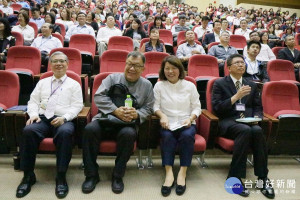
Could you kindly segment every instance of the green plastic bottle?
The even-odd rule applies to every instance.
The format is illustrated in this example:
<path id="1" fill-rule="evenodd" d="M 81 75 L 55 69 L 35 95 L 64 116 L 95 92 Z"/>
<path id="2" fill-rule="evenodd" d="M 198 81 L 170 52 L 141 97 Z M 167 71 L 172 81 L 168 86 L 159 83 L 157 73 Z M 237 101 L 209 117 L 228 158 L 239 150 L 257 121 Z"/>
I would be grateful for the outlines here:
<path id="1" fill-rule="evenodd" d="M 132 107 L 132 100 L 130 96 L 131 95 L 127 95 L 127 97 L 125 101 L 125 107 Z"/>

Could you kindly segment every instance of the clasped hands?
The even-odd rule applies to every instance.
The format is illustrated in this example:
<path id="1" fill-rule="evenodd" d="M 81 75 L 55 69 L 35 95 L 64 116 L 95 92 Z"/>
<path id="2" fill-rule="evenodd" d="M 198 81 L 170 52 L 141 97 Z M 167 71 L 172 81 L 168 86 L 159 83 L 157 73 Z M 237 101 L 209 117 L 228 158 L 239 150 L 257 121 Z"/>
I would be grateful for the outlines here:
<path id="1" fill-rule="evenodd" d="M 118 108 L 111 114 L 113 114 L 118 118 L 126 122 L 131 122 L 133 120 L 138 118 L 138 114 L 135 108 L 131 107 L 125 107 L 123 106 Z"/>
<path id="2" fill-rule="evenodd" d="M 237 99 L 240 99 L 244 97 L 245 96 L 249 95 L 251 91 L 251 87 L 247 85 L 243 85 L 237 92 L 235 95 L 236 95 Z"/>
<path id="3" fill-rule="evenodd" d="M 64 124 L 64 117 L 57 117 L 53 119 L 50 123 L 52 126 L 57 127 L 62 126 L 60 125 Z M 42 120 L 37 116 L 34 116 L 27 120 L 26 125 L 29 125 L 35 122 L 38 123 Z"/>

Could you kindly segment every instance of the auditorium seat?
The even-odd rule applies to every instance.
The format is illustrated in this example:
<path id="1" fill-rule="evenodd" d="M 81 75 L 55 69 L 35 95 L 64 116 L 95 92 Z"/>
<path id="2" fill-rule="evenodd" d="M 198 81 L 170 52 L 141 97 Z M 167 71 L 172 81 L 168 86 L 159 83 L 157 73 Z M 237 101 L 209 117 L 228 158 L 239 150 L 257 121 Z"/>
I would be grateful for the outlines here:
<path id="1" fill-rule="evenodd" d="M 158 78 L 158 75 L 161 65 L 162 62 L 165 57 L 169 56 L 169 54 L 161 52 L 145 52 L 144 55 L 146 59 L 145 65 L 145 69 L 142 75 L 143 76 L 147 78 L 148 77 L 154 77 Z"/>
<path id="2" fill-rule="evenodd" d="M 144 43 L 149 42 L 150 38 L 143 38 L 140 43 L 140 50 L 141 48 L 142 47 Z M 160 43 L 164 44 L 163 40 L 160 39 Z"/>
<path id="3" fill-rule="evenodd" d="M 300 45 L 300 33 L 296 33 L 295 38 L 295 46 L 296 46 Z M 299 27 L 298 26 L 298 28 L 299 28 Z"/>
<path id="4" fill-rule="evenodd" d="M 300 114 L 299 95 L 298 88 L 295 84 L 288 82 L 278 81 L 274 81 L 265 83 L 263 88 L 262 95 L 262 105 L 264 109 L 264 115 L 270 119 L 271 121 L 269 128 L 270 130 L 270 134 L 268 140 L 269 154 L 285 154 L 300 155 Z"/>
<path id="5" fill-rule="evenodd" d="M 132 38 L 125 36 L 112 36 L 114 37 L 110 37 L 108 42 L 107 49 L 108 50 L 113 50 L 113 49 L 129 51 L 130 52 L 134 50 L 133 42 Z"/>
<path id="6" fill-rule="evenodd" d="M 271 81 L 283 81 L 281 80 L 287 81 L 293 83 L 299 83 L 296 81 L 294 69 L 294 64 L 290 61 L 286 60 L 276 59 L 277 60 L 272 60 L 268 62 L 267 67 L 267 72 Z"/>
<path id="7" fill-rule="evenodd" d="M 8 108 L 18 105 L 20 88 L 19 79 L 18 75 L 12 72 L 4 70 L 0 70 L 0 108 L 3 108 L 1 109 L 5 110 Z"/>
<path id="8" fill-rule="evenodd" d="M 163 44 L 173 46 L 173 36 L 171 31 L 170 30 L 160 29 L 159 28 L 159 33 L 160 39 L 165 43 Z"/>
<path id="9" fill-rule="evenodd" d="M 212 46 L 214 46 L 220 44 L 220 42 L 213 42 L 209 44 L 207 48 L 208 52 L 209 50 Z"/>
<path id="10" fill-rule="evenodd" d="M 17 32 L 13 31 L 11 32 L 12 36 L 16 38 L 15 46 L 23 46 L 24 44 L 24 39 L 22 33 Z"/>
<path id="11" fill-rule="evenodd" d="M 59 25 L 59 26 L 61 30 L 61 34 L 63 37 L 64 38 L 66 33 L 66 29 L 64 25 L 60 23 L 54 23 L 58 25 Z"/>
<path id="12" fill-rule="evenodd" d="M 180 31 L 178 34 L 177 39 L 177 41 L 178 45 L 181 41 L 185 41 L 186 39 L 185 35 L 186 31 Z M 198 37 L 196 33 L 194 31 L 195 37 L 195 41 L 198 41 Z"/>
<path id="13" fill-rule="evenodd" d="M 100 68 L 100 73 L 105 72 L 123 72 L 125 68 L 127 56 L 129 52 L 124 50 L 108 50 L 104 52 L 100 58 L 99 56 Z"/>
<path id="14" fill-rule="evenodd" d="M 286 48 L 284 47 L 274 47 L 273 46 L 272 51 L 276 57 L 277 60 L 278 58 L 278 53 L 280 50 Z"/>
<path id="15" fill-rule="evenodd" d="M 247 44 L 246 38 L 244 36 L 240 35 L 231 35 L 230 38 L 229 45 L 234 47 L 238 50 L 243 50 L 244 48 Z"/>
<path id="16" fill-rule="evenodd" d="M 56 33 L 52 33 L 52 37 L 53 36 L 57 38 L 61 41 L 63 47 L 64 43 L 64 37 L 60 34 Z"/>
<path id="17" fill-rule="evenodd" d="M 35 35 L 34 37 L 36 38 L 38 34 L 38 27 L 36 23 L 34 22 L 28 22 L 29 27 L 30 26 L 34 29 Z"/>

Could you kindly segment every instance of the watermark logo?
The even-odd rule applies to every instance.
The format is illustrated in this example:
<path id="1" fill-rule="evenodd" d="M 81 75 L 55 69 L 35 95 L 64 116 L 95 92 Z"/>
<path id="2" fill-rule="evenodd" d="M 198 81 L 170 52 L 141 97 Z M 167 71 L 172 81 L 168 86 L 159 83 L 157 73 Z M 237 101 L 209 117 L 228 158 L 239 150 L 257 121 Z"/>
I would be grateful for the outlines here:
<path id="1" fill-rule="evenodd" d="M 232 177 L 228 178 L 225 182 L 224 187 L 227 192 L 231 194 L 239 194 L 243 191 L 243 187 L 240 180 L 238 178 L 234 177 Z"/>

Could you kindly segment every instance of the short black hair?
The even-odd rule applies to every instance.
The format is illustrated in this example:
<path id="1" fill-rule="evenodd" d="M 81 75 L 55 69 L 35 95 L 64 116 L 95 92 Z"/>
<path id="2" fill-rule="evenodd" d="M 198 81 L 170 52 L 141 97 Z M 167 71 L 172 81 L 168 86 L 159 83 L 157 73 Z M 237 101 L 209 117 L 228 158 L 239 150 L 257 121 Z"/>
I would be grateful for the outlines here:
<path id="1" fill-rule="evenodd" d="M 250 48 L 252 44 L 257 44 L 260 48 L 261 50 L 261 45 L 259 41 L 249 41 L 247 44 L 247 49 L 251 49 Z"/>
<path id="2" fill-rule="evenodd" d="M 132 57 L 136 58 L 139 57 L 142 59 L 144 65 L 146 60 L 146 59 L 144 55 L 145 54 L 143 54 L 138 51 L 131 51 L 127 56 L 127 58 Z"/>
<path id="3" fill-rule="evenodd" d="M 209 21 L 211 19 L 207 16 L 203 16 L 202 19 L 202 21 Z"/>
<path id="4" fill-rule="evenodd" d="M 258 32 L 254 30 L 255 31 L 252 31 L 249 33 L 249 37 L 250 36 L 255 33 L 256 33 L 260 34 Z"/>
<path id="5" fill-rule="evenodd" d="M 53 13 L 48 13 L 44 16 L 46 17 L 47 15 L 50 16 L 51 20 L 51 24 L 55 24 L 55 17 Z"/>
<path id="6" fill-rule="evenodd" d="M 220 24 L 222 23 L 218 20 L 214 21 L 216 22 L 213 22 L 213 27 L 215 27 L 215 23 L 220 23 Z"/>
<path id="7" fill-rule="evenodd" d="M 4 39 L 9 36 L 11 36 L 11 28 L 9 22 L 6 18 L 0 18 L 0 22 L 3 23 L 4 27 L 3 35 Z"/>
<path id="8" fill-rule="evenodd" d="M 243 55 L 239 54 L 233 54 L 229 56 L 226 61 L 227 63 L 227 67 L 231 66 L 232 64 L 232 60 L 237 57 L 239 57 L 243 59 L 244 61 L 244 59 Z"/>
<path id="9" fill-rule="evenodd" d="M 186 16 L 184 15 L 180 15 L 178 18 L 179 20 L 184 19 L 186 19 Z"/>
<path id="10" fill-rule="evenodd" d="M 159 79 L 163 81 L 163 80 L 167 80 L 166 75 L 165 77 L 164 69 L 167 62 L 172 65 L 179 69 L 179 79 L 184 79 L 185 77 L 184 67 L 183 66 L 181 61 L 180 60 L 180 59 L 173 55 L 169 56 L 168 56 L 163 59 L 160 70 L 159 71 Z"/>

